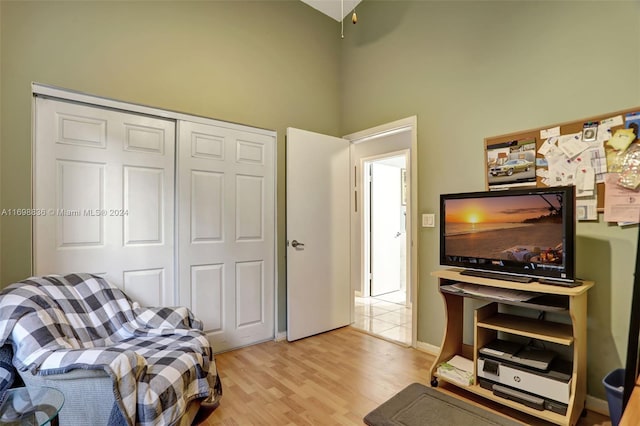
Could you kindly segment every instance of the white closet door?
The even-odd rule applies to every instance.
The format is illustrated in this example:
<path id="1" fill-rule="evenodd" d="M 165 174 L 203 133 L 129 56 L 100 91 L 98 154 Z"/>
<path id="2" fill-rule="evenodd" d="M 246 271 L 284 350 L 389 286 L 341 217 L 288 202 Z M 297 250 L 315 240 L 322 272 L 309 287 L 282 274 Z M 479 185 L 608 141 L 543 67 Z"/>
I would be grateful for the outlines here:
<path id="1" fill-rule="evenodd" d="M 34 257 L 34 273 L 38 275 L 55 273 L 86 272 L 101 274 L 120 287 L 131 297 L 145 305 L 171 305 L 175 303 L 174 266 L 174 188 L 175 122 L 112 110 L 37 97 L 36 101 L 33 197 L 35 210 L 33 243 Z"/>
<path id="2" fill-rule="evenodd" d="M 204 321 L 206 332 L 216 351 L 222 351 L 274 338 L 275 236 L 275 135 L 228 127 L 179 121 L 178 197 L 180 304 L 190 306 L 197 317 Z"/>

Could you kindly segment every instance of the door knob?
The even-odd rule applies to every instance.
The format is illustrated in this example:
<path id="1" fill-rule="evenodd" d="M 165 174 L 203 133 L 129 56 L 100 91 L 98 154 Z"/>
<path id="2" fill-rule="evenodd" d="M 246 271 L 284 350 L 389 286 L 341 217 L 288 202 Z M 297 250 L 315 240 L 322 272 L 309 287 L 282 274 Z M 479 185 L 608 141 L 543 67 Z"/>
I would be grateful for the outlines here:
<path id="1" fill-rule="evenodd" d="M 298 240 L 293 240 L 291 243 L 292 247 L 296 248 L 301 247 L 299 248 L 304 248 L 304 244 L 297 241 Z"/>

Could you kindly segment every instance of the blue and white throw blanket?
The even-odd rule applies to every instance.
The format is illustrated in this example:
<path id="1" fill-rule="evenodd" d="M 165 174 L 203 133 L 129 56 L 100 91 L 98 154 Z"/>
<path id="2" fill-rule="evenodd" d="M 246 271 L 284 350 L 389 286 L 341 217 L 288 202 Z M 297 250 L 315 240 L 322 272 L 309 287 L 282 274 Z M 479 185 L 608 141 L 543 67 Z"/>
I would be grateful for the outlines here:
<path id="1" fill-rule="evenodd" d="M 129 299 L 123 292 L 100 277 L 88 274 L 72 274 L 64 276 L 34 277 L 9 286 L 0 292 L 0 347 L 8 342 L 13 346 L 14 364 L 19 370 L 41 375 L 60 374 L 75 369 L 97 369 L 105 371 L 114 381 L 114 397 L 122 418 L 130 425 L 171 425 L 184 414 L 188 402 L 196 398 L 216 399 L 221 393 L 221 386 L 216 370 L 211 347 L 202 330 L 202 323 L 194 318 L 190 310 L 184 307 L 174 308 L 143 308 Z"/>

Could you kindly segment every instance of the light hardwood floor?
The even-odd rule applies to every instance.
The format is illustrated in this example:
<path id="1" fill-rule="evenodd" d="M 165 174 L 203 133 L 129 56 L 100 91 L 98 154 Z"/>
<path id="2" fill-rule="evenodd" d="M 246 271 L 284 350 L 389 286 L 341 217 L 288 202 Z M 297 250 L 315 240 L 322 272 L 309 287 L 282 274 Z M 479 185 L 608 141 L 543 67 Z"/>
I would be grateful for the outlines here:
<path id="1" fill-rule="evenodd" d="M 429 371 L 434 358 L 427 353 L 395 344 L 360 332 L 350 326 L 340 329 L 290 343 L 285 341 L 264 343 L 217 355 L 216 362 L 223 385 L 223 395 L 220 406 L 206 419 L 199 422 L 203 426 L 224 425 L 363 425 L 362 417 L 409 384 L 415 382 L 429 384 Z M 581 418 L 577 426 L 611 426 L 608 418 L 589 411 L 586 416 Z M 493 407 L 502 413 L 517 415 L 496 405 Z M 527 424 L 547 424 L 521 417 Z"/>

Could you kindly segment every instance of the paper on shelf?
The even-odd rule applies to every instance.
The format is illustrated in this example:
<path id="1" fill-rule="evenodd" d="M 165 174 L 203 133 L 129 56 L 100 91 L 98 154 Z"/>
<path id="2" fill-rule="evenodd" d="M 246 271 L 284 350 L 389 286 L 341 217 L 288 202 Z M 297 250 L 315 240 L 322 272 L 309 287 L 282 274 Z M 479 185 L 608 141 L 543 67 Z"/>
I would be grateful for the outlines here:
<path id="1" fill-rule="evenodd" d="M 448 361 L 448 364 L 452 365 L 452 366 L 461 370 L 473 373 L 473 361 L 469 359 L 463 357 L 459 355 L 455 355 L 453 358 Z"/>
<path id="2" fill-rule="evenodd" d="M 473 373 L 473 361 L 458 355 L 455 355 L 452 359 L 439 365 L 437 371 L 440 376 L 464 386 L 468 386 L 474 384 Z"/>
<path id="3" fill-rule="evenodd" d="M 486 286 L 464 283 L 456 283 L 446 287 L 451 290 L 461 293 L 500 300 L 521 302 L 529 300 L 539 295 L 538 293 L 525 291 Z"/>

